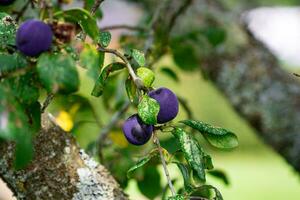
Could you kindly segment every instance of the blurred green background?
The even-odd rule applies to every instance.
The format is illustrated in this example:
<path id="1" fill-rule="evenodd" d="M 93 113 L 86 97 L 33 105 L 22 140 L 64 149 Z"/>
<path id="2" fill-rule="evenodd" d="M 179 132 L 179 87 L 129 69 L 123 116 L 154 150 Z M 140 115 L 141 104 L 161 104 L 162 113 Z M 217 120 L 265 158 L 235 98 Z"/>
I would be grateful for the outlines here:
<path id="1" fill-rule="evenodd" d="M 207 181 L 220 189 L 226 200 L 267 200 L 265 199 L 280 200 L 286 199 L 293 200 L 298 200 L 300 196 L 300 188 L 299 177 L 288 164 L 271 149 L 263 143 L 262 139 L 258 137 L 254 130 L 236 113 L 223 95 L 219 91 L 215 89 L 212 83 L 202 78 L 200 72 L 187 73 L 179 70 L 169 57 L 164 57 L 161 62 L 157 64 L 155 87 L 164 86 L 170 88 L 188 100 L 188 104 L 192 108 L 196 118 L 212 124 L 226 128 L 235 132 L 238 136 L 240 144 L 238 148 L 229 152 L 217 150 L 205 145 L 205 149 L 211 153 L 213 160 L 216 169 L 220 169 L 226 171 L 231 185 L 227 186 L 213 177 L 209 176 Z M 104 123 L 109 119 L 107 113 L 103 113 L 101 100 L 90 96 L 90 92 L 94 82 L 82 75 L 80 94 L 89 98 L 93 106 Z M 76 136 L 81 146 L 86 147 L 87 144 L 97 138 L 99 130 L 95 124 L 89 124 L 82 127 Z M 160 73 L 159 67 L 168 66 L 177 71 L 180 79 L 178 83 Z M 147 199 L 139 192 L 135 181 L 131 181 L 125 191 L 130 195 L 132 199 Z M 183 184 L 178 167 L 170 165 L 170 172 L 172 177 L 177 177 L 178 181 L 175 183 L 178 187 Z M 166 180 L 160 168 L 162 185 L 166 185 Z M 184 111 L 182 110 L 176 120 L 186 117 Z"/>

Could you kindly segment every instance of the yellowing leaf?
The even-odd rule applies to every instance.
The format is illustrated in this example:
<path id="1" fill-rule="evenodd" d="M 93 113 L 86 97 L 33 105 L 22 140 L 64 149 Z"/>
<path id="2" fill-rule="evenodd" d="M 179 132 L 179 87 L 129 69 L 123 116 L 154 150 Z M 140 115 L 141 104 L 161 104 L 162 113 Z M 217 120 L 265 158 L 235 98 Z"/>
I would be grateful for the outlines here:
<path id="1" fill-rule="evenodd" d="M 64 111 L 60 111 L 60 112 L 56 118 L 56 122 L 63 130 L 68 132 L 71 131 L 74 125 L 74 123 L 72 117 L 68 112 Z"/>

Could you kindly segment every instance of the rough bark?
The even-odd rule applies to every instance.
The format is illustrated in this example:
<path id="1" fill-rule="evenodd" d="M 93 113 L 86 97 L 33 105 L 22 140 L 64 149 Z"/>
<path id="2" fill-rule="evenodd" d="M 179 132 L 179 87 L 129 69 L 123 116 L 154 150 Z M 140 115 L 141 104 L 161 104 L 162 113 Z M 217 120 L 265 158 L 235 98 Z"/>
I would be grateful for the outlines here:
<path id="1" fill-rule="evenodd" d="M 218 50 L 211 53 L 201 61 L 201 68 L 220 91 L 225 95 L 236 111 L 248 121 L 257 131 L 257 132 L 264 140 L 268 144 L 284 158 L 294 169 L 300 173 L 300 85 L 299 79 L 292 74 L 280 67 L 279 63 L 275 56 L 259 41 L 251 35 L 247 28 L 245 18 L 239 19 L 233 18 L 234 14 L 229 10 L 224 10 L 224 7 L 217 0 L 213 1 L 207 1 L 195 2 L 188 11 L 186 16 L 177 25 L 177 31 L 187 30 L 190 27 L 196 27 L 207 23 L 205 13 L 210 12 L 218 19 L 218 23 L 228 28 L 229 32 L 227 40 L 230 40 L 232 46 L 225 46 L 223 50 Z M 234 32 L 229 29 L 238 29 L 239 32 Z M 243 38 L 239 41 L 241 34 Z"/>
<path id="2" fill-rule="evenodd" d="M 71 200 L 110 200 L 115 199 L 120 200 L 124 200 L 128 199 L 115 180 L 105 168 L 97 163 L 80 149 L 75 140 L 70 133 L 66 133 L 50 120 L 47 114 L 44 114 L 42 122 L 42 128 L 34 141 L 35 158 L 25 169 L 17 171 L 13 169 L 14 147 L 14 143 L 1 143 L 0 148 L 0 176 L 8 185 L 18 199 L 31 200 L 36 199 L 55 200 L 60 199 Z"/>
<path id="3" fill-rule="evenodd" d="M 264 141 L 270 145 L 280 154 L 299 172 L 300 172 L 300 108 L 300 84 L 292 74 L 281 69 L 273 55 L 255 40 L 251 39 L 246 49 L 241 49 L 240 53 L 231 58 L 216 59 L 210 58 L 206 63 L 204 70 L 209 73 L 214 83 L 225 95 L 236 110 L 241 115 L 257 130 L 257 134 L 263 137 Z"/>

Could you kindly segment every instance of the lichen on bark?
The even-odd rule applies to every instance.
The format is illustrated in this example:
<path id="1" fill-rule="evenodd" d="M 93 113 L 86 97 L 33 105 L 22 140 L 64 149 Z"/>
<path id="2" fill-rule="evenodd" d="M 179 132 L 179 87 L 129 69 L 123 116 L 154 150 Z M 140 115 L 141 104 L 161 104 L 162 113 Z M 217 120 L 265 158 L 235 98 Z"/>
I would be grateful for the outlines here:
<path id="1" fill-rule="evenodd" d="M 104 199 L 118 199 L 122 200 L 127 198 L 118 184 L 110 174 L 103 166 L 99 165 L 91 158 L 80 149 L 75 140 L 70 133 L 66 133 L 61 129 L 49 118 L 48 114 L 43 114 L 42 128 L 34 141 L 34 146 L 35 154 L 34 158 L 26 168 L 18 171 L 13 169 L 14 149 L 14 144 L 9 142 L 1 143 L 0 148 L 0 175 L 14 193 L 18 199 L 31 200 L 36 199 L 46 200 L 64 199 L 69 200 L 89 199 L 93 200 Z"/>

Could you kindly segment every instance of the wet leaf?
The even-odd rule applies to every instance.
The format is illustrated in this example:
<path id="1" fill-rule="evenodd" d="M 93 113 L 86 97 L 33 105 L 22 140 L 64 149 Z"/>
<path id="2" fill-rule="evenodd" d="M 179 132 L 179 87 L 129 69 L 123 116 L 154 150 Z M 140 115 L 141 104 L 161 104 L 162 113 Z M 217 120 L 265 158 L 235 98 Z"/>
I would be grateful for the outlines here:
<path id="1" fill-rule="evenodd" d="M 160 106 L 158 102 L 155 99 L 151 98 L 147 95 L 143 95 L 142 99 L 139 104 L 138 107 L 138 114 L 144 123 L 148 124 L 153 125 L 157 123 L 157 116 L 159 112 L 160 108 Z"/>
<path id="2" fill-rule="evenodd" d="M 215 147 L 222 149 L 229 149 L 234 148 L 238 146 L 238 140 L 236 135 L 230 131 L 227 130 L 223 128 L 217 127 L 215 127 L 209 124 L 200 121 L 190 120 L 184 120 L 179 123 L 182 123 L 195 129 L 199 131 L 210 144 Z"/>

